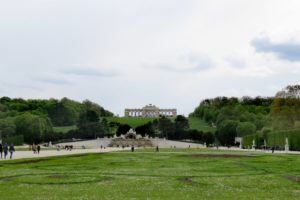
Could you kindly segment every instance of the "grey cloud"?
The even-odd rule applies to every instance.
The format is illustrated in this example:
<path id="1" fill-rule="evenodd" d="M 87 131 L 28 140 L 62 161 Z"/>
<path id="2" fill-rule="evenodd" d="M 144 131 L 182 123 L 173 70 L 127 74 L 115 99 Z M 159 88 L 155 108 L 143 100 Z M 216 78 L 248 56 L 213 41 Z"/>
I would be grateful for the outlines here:
<path id="1" fill-rule="evenodd" d="M 40 82 L 42 82 L 56 85 L 68 85 L 72 84 L 71 82 L 62 78 L 58 79 L 60 78 L 46 77 L 40 77 L 32 79 Z"/>
<path id="2" fill-rule="evenodd" d="M 180 59 L 181 60 L 180 64 L 175 66 L 171 64 L 158 64 L 156 67 L 159 69 L 175 72 L 181 72 L 179 73 L 186 72 L 186 73 L 193 72 L 197 72 L 204 71 L 213 67 L 214 67 L 214 62 L 208 57 L 201 56 L 189 55 L 190 56 L 185 56 Z"/>
<path id="3" fill-rule="evenodd" d="M 300 61 L 300 44 L 298 43 L 293 42 L 277 43 L 272 42 L 268 37 L 263 37 L 265 38 L 258 38 L 254 39 L 251 41 L 251 45 L 254 47 L 257 52 L 268 53 L 273 53 L 279 57 L 281 59 L 287 60 L 293 62 L 295 62 Z"/>
<path id="4" fill-rule="evenodd" d="M 229 63 L 231 67 L 238 68 L 242 68 L 246 67 L 246 65 L 245 61 L 244 61 L 240 59 L 231 57 L 227 57 L 226 59 L 225 57 L 225 61 Z"/>
<path id="5" fill-rule="evenodd" d="M 73 69 L 69 69 L 61 70 L 61 73 L 68 75 L 86 76 L 103 77 L 112 77 L 117 76 L 117 73 L 113 71 L 97 70 L 98 69 L 84 68 L 86 69 L 80 68 L 77 68 Z"/>

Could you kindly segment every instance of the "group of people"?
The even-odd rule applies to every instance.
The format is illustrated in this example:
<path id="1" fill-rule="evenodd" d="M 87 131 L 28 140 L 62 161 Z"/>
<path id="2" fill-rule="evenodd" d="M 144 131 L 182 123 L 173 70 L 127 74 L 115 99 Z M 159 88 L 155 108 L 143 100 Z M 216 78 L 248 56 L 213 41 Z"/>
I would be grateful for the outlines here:
<path id="1" fill-rule="evenodd" d="M 3 155 L 4 153 L 4 158 L 5 160 L 8 154 L 9 151 L 10 154 L 10 159 L 12 159 L 14 151 L 15 151 L 14 145 L 12 144 L 8 147 L 7 143 L 6 142 L 3 146 L 0 142 L 0 151 L 1 159 L 3 159 Z"/>
<path id="2" fill-rule="evenodd" d="M 41 149 L 40 145 L 38 144 L 37 146 L 34 142 L 30 147 L 29 145 L 29 150 L 32 150 L 34 154 L 39 154 Z"/>

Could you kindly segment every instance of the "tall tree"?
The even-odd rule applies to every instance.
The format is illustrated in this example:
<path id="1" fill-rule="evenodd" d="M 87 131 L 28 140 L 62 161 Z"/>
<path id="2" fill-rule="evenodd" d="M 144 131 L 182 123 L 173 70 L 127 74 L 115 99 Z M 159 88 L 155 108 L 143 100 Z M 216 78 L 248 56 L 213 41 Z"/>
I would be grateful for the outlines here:
<path id="1" fill-rule="evenodd" d="M 189 126 L 188 119 L 182 115 L 178 115 L 175 120 L 175 130 L 174 139 L 187 139 L 187 131 L 189 128 Z"/>
<path id="2" fill-rule="evenodd" d="M 41 142 L 45 135 L 53 133 L 51 121 L 47 117 L 43 116 L 34 115 L 30 113 L 25 113 L 21 115 L 17 117 L 16 117 L 15 121 L 16 127 L 16 135 L 24 135 L 24 141 L 28 143 L 32 143 L 34 142 L 36 143 Z"/>
<path id="3" fill-rule="evenodd" d="M 174 137 L 175 131 L 175 126 L 170 119 L 163 116 L 164 117 L 159 118 L 158 125 L 159 130 L 161 134 L 160 133 L 161 137 L 165 137 L 171 139 L 175 138 Z"/>
<path id="4" fill-rule="evenodd" d="M 217 128 L 217 137 L 221 144 L 226 145 L 232 145 L 234 144 L 234 140 L 237 135 L 236 133 L 236 129 L 238 125 L 238 122 L 233 120 L 224 120 Z"/>

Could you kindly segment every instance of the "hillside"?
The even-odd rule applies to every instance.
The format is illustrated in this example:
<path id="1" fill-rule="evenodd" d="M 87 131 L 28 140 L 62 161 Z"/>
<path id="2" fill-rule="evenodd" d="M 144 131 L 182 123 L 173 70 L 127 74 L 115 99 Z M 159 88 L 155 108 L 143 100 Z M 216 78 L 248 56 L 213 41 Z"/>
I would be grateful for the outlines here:
<path id="1" fill-rule="evenodd" d="M 144 118 L 140 117 L 136 118 L 132 117 L 106 117 L 107 120 L 109 124 L 109 122 L 114 122 L 122 124 L 127 124 L 134 128 L 135 128 L 144 124 L 149 123 L 147 122 L 151 122 L 156 118 Z"/>
<path id="2" fill-rule="evenodd" d="M 134 128 L 143 125 L 147 123 L 155 120 L 157 118 L 146 118 L 138 117 L 140 118 L 128 117 L 106 117 L 108 123 L 111 122 L 116 122 L 122 124 L 127 124 Z M 188 118 L 190 129 L 194 129 L 199 130 L 206 132 L 214 132 L 215 130 L 215 128 L 211 127 L 208 123 L 201 119 L 196 117 L 190 117 Z M 172 120 L 173 122 L 173 119 Z"/>
<path id="3" fill-rule="evenodd" d="M 213 127 L 209 124 L 203 120 L 199 118 L 195 117 L 190 117 L 188 118 L 190 129 L 194 129 L 199 130 L 206 132 L 213 132 L 217 129 Z"/>

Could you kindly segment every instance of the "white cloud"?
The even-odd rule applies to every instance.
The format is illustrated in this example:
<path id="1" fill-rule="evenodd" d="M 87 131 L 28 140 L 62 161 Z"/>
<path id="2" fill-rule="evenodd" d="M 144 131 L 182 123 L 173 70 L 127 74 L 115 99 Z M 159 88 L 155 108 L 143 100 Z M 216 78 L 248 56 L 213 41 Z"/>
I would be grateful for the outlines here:
<path id="1" fill-rule="evenodd" d="M 101 1 L 67 0 L 63 1 L 53 0 L 40 1 L 36 0 L 2 2 L 0 9 L 0 85 L 0 96 L 32 98 L 67 97 L 79 100 L 89 99 L 100 104 L 114 112 L 122 115 L 124 107 L 140 107 L 149 103 L 162 107 L 177 107 L 179 113 L 188 114 L 204 98 L 222 95 L 262 95 L 269 96 L 276 93 L 276 88 L 280 89 L 289 84 L 296 84 L 299 79 L 300 63 L 283 60 L 270 53 L 264 54 L 256 52 L 250 41 L 263 35 L 280 44 L 287 41 L 293 45 L 300 41 L 299 36 L 300 24 L 295 20 L 300 18 L 298 10 L 300 3 L 296 0 L 287 1 L 279 0 L 252 1 L 226 0 L 199 1 L 195 0 L 157 0 L 147 1 L 133 0 L 125 1 L 117 0 Z"/>

